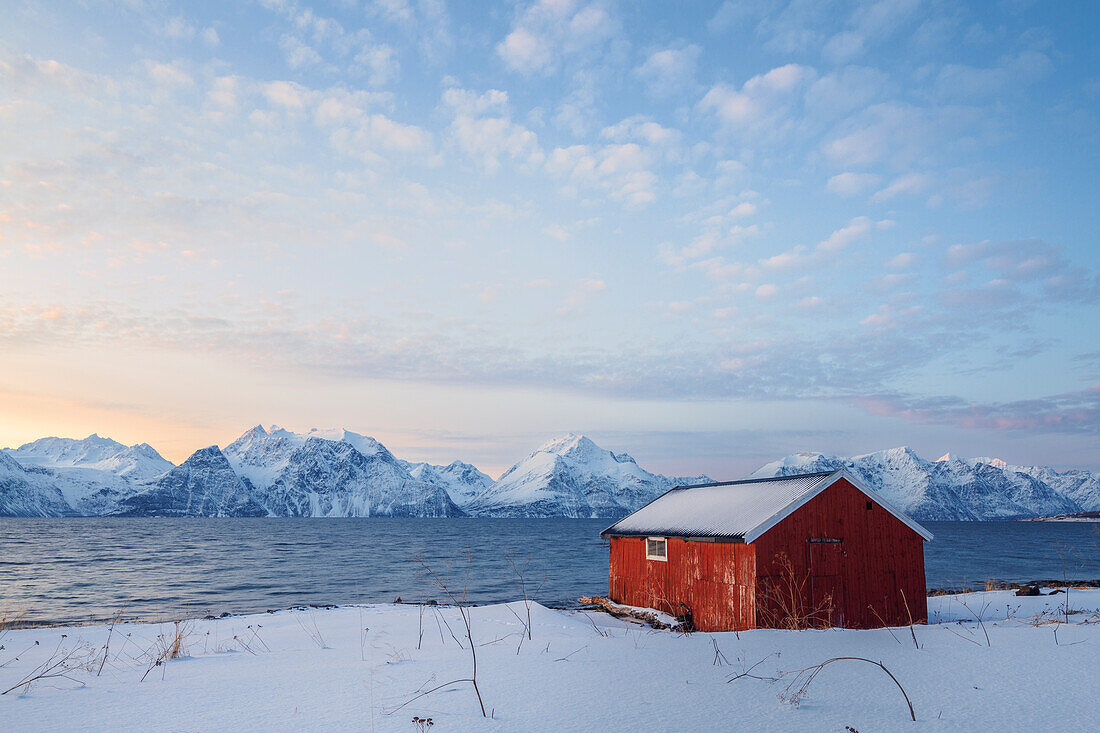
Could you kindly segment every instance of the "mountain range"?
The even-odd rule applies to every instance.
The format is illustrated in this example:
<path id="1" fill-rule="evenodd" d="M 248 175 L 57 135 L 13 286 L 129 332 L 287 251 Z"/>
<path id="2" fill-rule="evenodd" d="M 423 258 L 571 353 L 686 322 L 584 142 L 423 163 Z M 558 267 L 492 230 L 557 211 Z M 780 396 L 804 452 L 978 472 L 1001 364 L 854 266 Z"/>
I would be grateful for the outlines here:
<path id="1" fill-rule="evenodd" d="M 0 453 L 0 516 L 212 516 L 355 517 L 388 516 L 453 517 L 621 517 L 675 486 L 712 482 L 708 476 L 669 477 L 643 470 L 630 455 L 605 450 L 583 435 L 569 434 L 538 447 L 495 480 L 472 465 L 457 460 L 446 466 L 402 461 L 375 439 L 344 430 L 295 433 L 276 427 L 256 426 L 222 449 L 215 445 L 197 451 L 177 467 L 145 443 L 129 446 L 94 434 L 82 440 L 48 437 Z M 1100 510 L 1100 477 L 1082 469 L 1059 472 L 1048 467 L 1014 466 L 992 458 L 962 459 L 949 453 L 935 461 L 925 460 L 906 447 L 851 457 L 802 452 L 762 466 L 752 477 L 777 476 L 846 468 L 903 510 L 920 520 L 991 520 Z"/>

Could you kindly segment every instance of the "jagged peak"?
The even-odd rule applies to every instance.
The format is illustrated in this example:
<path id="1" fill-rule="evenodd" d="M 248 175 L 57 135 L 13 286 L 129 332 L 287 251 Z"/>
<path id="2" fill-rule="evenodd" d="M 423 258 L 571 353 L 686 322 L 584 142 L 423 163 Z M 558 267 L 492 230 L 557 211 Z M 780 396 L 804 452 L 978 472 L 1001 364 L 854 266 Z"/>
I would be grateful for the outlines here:
<path id="1" fill-rule="evenodd" d="M 910 446 L 899 446 L 897 447 L 873 452 L 852 457 L 852 460 L 867 459 L 865 458 L 876 457 L 895 460 L 904 459 L 912 460 L 918 462 L 924 461 Z"/>
<path id="2" fill-rule="evenodd" d="M 546 442 L 534 451 L 531 456 L 541 453 L 551 454 L 556 456 L 578 460 L 609 458 L 618 463 L 637 463 L 627 453 L 617 454 L 601 447 L 585 435 L 571 432 Z"/>
<path id="3" fill-rule="evenodd" d="M 11 471 L 15 471 L 19 473 L 25 473 L 25 469 L 21 464 L 8 454 L 9 449 L 0 450 L 0 467 L 5 467 Z"/>
<path id="4" fill-rule="evenodd" d="M 570 432 L 566 434 L 552 439 L 546 442 L 537 448 L 535 452 L 546 452 L 562 454 L 579 447 L 595 446 L 595 443 L 585 436 L 577 433 Z"/>
<path id="5" fill-rule="evenodd" d="M 297 433 L 272 423 L 266 431 L 261 424 L 249 430 L 228 447 L 230 455 L 238 455 L 257 447 L 265 451 L 271 448 L 270 441 L 283 443 L 281 448 L 306 446 L 316 441 L 324 441 L 330 443 L 343 443 L 351 446 L 354 450 L 367 457 L 381 457 L 385 460 L 396 460 L 388 449 L 381 443 L 372 437 L 359 434 L 344 428 L 330 429 L 313 427 L 304 433 Z"/>

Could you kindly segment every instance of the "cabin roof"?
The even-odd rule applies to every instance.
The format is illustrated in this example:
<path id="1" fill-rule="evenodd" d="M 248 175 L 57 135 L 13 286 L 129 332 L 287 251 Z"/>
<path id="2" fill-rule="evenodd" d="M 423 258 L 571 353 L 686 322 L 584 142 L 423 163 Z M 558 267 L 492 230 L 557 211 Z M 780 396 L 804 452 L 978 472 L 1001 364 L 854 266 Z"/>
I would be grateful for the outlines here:
<path id="1" fill-rule="evenodd" d="M 666 536 L 711 538 L 731 541 L 752 542 L 841 478 L 847 479 L 850 483 L 925 539 L 932 540 L 932 534 L 844 470 L 837 471 L 676 487 L 601 532 L 601 537 L 622 536 Z"/>

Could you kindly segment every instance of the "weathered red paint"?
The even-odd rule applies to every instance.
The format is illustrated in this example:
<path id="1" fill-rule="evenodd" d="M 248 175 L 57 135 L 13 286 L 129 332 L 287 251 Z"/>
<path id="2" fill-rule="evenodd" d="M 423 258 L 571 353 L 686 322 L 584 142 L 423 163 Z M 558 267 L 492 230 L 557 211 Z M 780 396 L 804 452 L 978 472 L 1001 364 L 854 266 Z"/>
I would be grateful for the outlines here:
<path id="1" fill-rule="evenodd" d="M 754 603 L 755 554 L 753 546 L 740 543 L 701 542 L 672 538 L 667 539 L 667 561 L 647 560 L 645 538 L 625 537 L 610 539 L 609 576 L 609 597 L 618 603 L 657 609 L 678 617 L 690 610 L 695 627 L 704 631 L 714 631 L 753 628 L 756 613 Z"/>
<path id="2" fill-rule="evenodd" d="M 646 560 L 644 538 L 614 537 L 610 540 L 609 571 L 609 597 L 618 603 L 657 608 L 677 616 L 690 609 L 695 627 L 706 632 L 782 625 L 782 616 L 792 605 L 804 613 L 814 611 L 829 624 L 857 629 L 926 621 L 923 537 L 873 501 L 868 511 L 868 496 L 842 478 L 750 544 L 692 541 L 668 538 L 668 561 Z"/>

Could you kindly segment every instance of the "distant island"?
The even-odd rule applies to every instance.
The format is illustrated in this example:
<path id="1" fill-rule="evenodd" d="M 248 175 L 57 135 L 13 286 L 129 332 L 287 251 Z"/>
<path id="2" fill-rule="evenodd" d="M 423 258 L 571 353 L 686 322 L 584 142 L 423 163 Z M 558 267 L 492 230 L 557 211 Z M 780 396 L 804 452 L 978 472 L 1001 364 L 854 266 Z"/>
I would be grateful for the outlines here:
<path id="1" fill-rule="evenodd" d="M 1023 518 L 1021 521 L 1047 522 L 1100 522 L 1100 511 L 1087 511 L 1081 512 L 1065 513 L 1049 516 Z"/>

